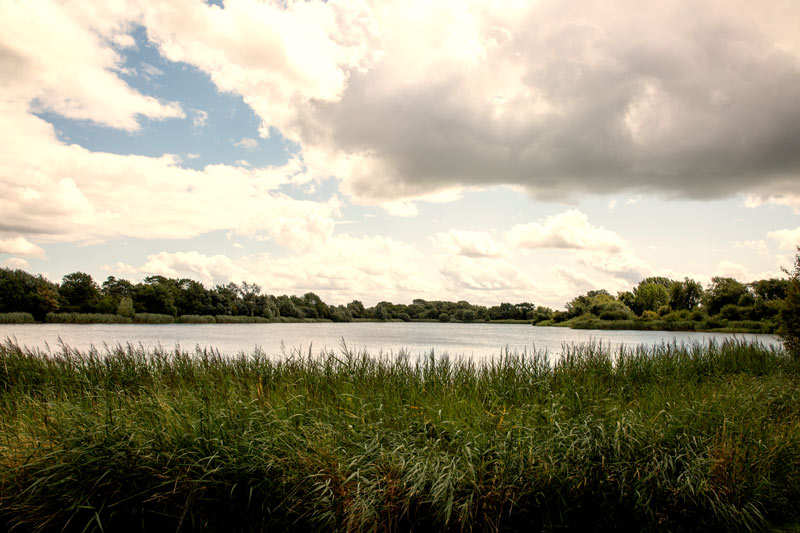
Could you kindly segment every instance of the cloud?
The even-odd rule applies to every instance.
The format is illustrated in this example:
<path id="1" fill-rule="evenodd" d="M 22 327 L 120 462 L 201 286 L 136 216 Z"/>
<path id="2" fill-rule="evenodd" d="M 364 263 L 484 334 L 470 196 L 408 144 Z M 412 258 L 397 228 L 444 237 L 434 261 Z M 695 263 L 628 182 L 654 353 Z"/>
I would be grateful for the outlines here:
<path id="1" fill-rule="evenodd" d="M 436 284 L 423 273 L 426 262 L 418 250 L 408 244 L 382 237 L 356 237 L 346 234 L 338 234 L 316 248 L 282 256 L 274 256 L 267 254 L 250 255 L 234 259 L 221 255 L 210 255 L 199 252 L 165 252 L 149 255 L 145 264 L 135 269 L 139 275 L 158 274 L 171 277 L 187 277 L 211 284 L 246 281 L 258 283 L 269 294 L 316 292 L 328 303 L 346 303 L 357 298 L 369 305 L 381 300 L 409 301 L 420 295 L 435 294 Z"/>
<path id="2" fill-rule="evenodd" d="M 749 241 L 735 241 L 733 244 L 735 248 L 740 248 L 752 250 L 759 254 L 764 256 L 768 255 L 767 244 L 762 240 L 751 240 Z M 800 236 L 800 232 L 798 232 L 798 236 Z"/>
<path id="3" fill-rule="evenodd" d="M 140 68 L 141 74 L 147 81 L 151 81 L 158 77 L 163 76 L 164 72 L 160 69 L 146 62 L 140 62 Z"/>
<path id="4" fill-rule="evenodd" d="M 553 248 L 604 251 L 610 253 L 617 253 L 628 247 L 626 241 L 613 232 L 590 224 L 587 215 L 576 209 L 572 209 L 555 215 L 549 216 L 538 222 L 516 225 L 509 231 L 508 238 L 509 242 L 516 247 L 529 248 Z"/>
<path id="5" fill-rule="evenodd" d="M 223 255 L 214 255 L 210 256 L 194 251 L 190 252 L 162 253 L 152 254 L 147 257 L 147 262 L 136 270 L 141 273 L 148 275 L 159 275 L 176 278 L 189 277 L 200 281 L 208 286 L 227 283 L 234 280 L 247 282 L 249 273 L 244 269 L 235 265 L 231 259 Z"/>
<path id="6" fill-rule="evenodd" d="M 653 274 L 653 269 L 644 261 L 637 257 L 635 253 L 630 249 L 626 249 L 615 253 L 610 253 L 603 251 L 582 251 L 577 253 L 578 262 L 597 271 L 622 279 L 629 283 L 637 283 L 644 278 Z"/>
<path id="7" fill-rule="evenodd" d="M 517 291 L 518 295 L 530 291 L 536 284 L 514 264 L 506 260 L 483 257 L 455 256 L 444 261 L 440 269 L 441 274 L 456 292 L 463 294 L 465 290 L 480 291 Z"/>
<path id="8" fill-rule="evenodd" d="M 792 208 L 795 214 L 800 213 L 800 193 L 796 194 L 788 193 L 777 194 L 766 192 L 759 194 L 751 194 L 746 197 L 744 205 L 750 208 L 756 208 L 766 204 L 782 205 Z M 785 187 L 786 189 L 791 190 L 792 187 Z"/>
<path id="9" fill-rule="evenodd" d="M 208 113 L 204 110 L 194 109 L 192 112 L 192 128 L 201 128 L 205 126 L 207 122 L 208 117 Z"/>
<path id="10" fill-rule="evenodd" d="M 733 278 L 741 282 L 746 283 L 758 280 L 783 277 L 783 275 L 779 270 L 769 271 L 763 271 L 759 273 L 752 272 L 745 266 L 729 260 L 724 260 L 719 263 L 714 272 L 714 276 L 729 277 Z"/>
<path id="11" fill-rule="evenodd" d="M 800 136 L 800 39 L 790 21 L 800 18 L 800 3 L 774 2 L 764 5 L 724 0 L 640 4 L 634 1 L 565 3 L 556 1 L 479 3 L 391 1 L 375 6 L 365 1 L 267 4 L 243 0 L 219 8 L 185 0 L 169 4 L 148 3 L 141 8 L 148 34 L 170 60 L 189 62 L 207 73 L 221 90 L 239 93 L 262 119 L 262 135 L 267 136 L 270 125 L 301 145 L 310 177 L 339 176 L 344 191 L 364 203 L 394 202 L 454 187 L 515 184 L 544 199 L 565 198 L 580 194 L 625 191 L 694 198 L 722 197 L 741 192 L 799 194 L 800 153 L 794 140 Z"/>
<path id="12" fill-rule="evenodd" d="M 30 270 L 30 264 L 25 259 L 16 257 L 12 257 L 3 261 L 2 265 L 7 268 L 12 269 Z"/>
<path id="13" fill-rule="evenodd" d="M 0 236 L 0 253 L 16 255 L 21 255 L 30 256 L 38 258 L 44 258 L 45 254 L 44 250 L 39 246 L 29 241 L 25 238 L 21 236 L 1 238 Z"/>
<path id="14" fill-rule="evenodd" d="M 452 230 L 446 233 L 436 233 L 433 237 L 433 243 L 442 248 L 451 254 L 460 256 L 477 258 L 478 257 L 500 257 L 507 253 L 505 246 L 495 240 L 490 233 L 486 232 L 464 231 Z"/>
<path id="15" fill-rule="evenodd" d="M 200 170 L 181 167 L 178 156 L 151 157 L 93 152 L 76 145 L 67 145 L 58 140 L 51 125 L 15 106 L 5 106 L 0 99 L 0 112 L 4 111 L 0 129 L 0 228 L 36 237 L 37 242 L 70 241 L 99 242 L 117 237 L 160 238 L 189 238 L 212 231 L 233 229 L 249 236 L 270 235 L 272 218 L 301 221 L 308 217 L 313 218 L 312 226 L 333 225 L 333 221 L 320 219 L 337 217 L 338 201 L 324 203 L 295 199 L 277 190 L 303 168 L 300 160 L 292 159 L 280 166 L 260 168 L 224 165 L 209 165 Z"/>
<path id="16" fill-rule="evenodd" d="M 795 251 L 800 244 L 800 227 L 793 230 L 789 229 L 785 229 L 769 232 L 767 235 L 768 238 L 778 241 L 779 249 L 784 250 Z"/>
<path id="17" fill-rule="evenodd" d="M 126 38 L 130 20 L 129 7 L 126 2 L 95 2 L 89 10 L 83 1 L 30 0 L 25 2 L 3 2 L 0 6 L 0 64 L 4 73 L 0 89 L 4 103 L 22 109 L 30 107 L 35 111 L 56 113 L 70 119 L 86 120 L 110 127 L 131 131 L 139 130 L 139 117 L 159 120 L 185 116 L 179 104 L 160 100 L 140 93 L 130 87 L 115 74 L 122 69 L 122 58 L 110 44 L 131 44 Z"/>
<path id="18" fill-rule="evenodd" d="M 235 143 L 235 146 L 243 148 L 249 150 L 255 150 L 258 146 L 258 141 L 252 138 L 244 137 L 239 141 Z"/>
<path id="19" fill-rule="evenodd" d="M 597 280 L 591 278 L 585 274 L 569 267 L 563 266 L 556 266 L 551 269 L 552 273 L 563 280 L 570 291 L 564 293 L 571 293 L 576 295 L 584 293 L 590 290 L 597 289 L 600 285 Z"/>

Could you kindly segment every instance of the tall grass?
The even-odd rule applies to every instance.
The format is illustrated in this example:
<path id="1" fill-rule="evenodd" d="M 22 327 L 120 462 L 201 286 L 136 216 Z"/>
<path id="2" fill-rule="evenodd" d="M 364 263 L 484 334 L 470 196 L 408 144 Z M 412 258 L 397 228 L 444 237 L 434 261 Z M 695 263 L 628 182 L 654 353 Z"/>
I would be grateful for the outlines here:
<path id="1" fill-rule="evenodd" d="M 128 323 L 132 322 L 130 318 L 115 314 L 93 313 L 78 313 L 74 312 L 66 313 L 57 313 L 49 312 L 45 318 L 45 322 L 50 323 L 83 324 L 101 324 Z"/>
<path id="2" fill-rule="evenodd" d="M 543 353 L 503 353 L 486 362 L 442 356 L 370 355 L 343 349 L 312 355 L 295 352 L 274 360 L 260 352 L 228 358 L 213 350 L 180 351 L 146 350 L 129 345 L 101 351 L 80 352 L 66 348 L 54 355 L 25 349 L 7 341 L 0 349 L 0 516 L 8 525 L 28 529 L 66 529 L 339 530 L 555 530 L 757 530 L 800 518 L 795 502 L 800 501 L 800 368 L 781 351 L 755 343 L 734 342 L 611 349 L 597 344 L 566 346 L 556 360 Z"/>
<path id="3" fill-rule="evenodd" d="M 214 317 L 216 322 L 221 324 L 226 323 L 238 324 L 253 323 L 266 323 L 271 321 L 267 318 L 261 317 L 241 316 L 221 315 L 217 315 Z"/>
<path id="4" fill-rule="evenodd" d="M 12 312 L 8 313 L 0 313 L 0 324 L 21 324 L 34 323 L 35 321 L 33 315 L 27 312 Z"/>
<path id="5" fill-rule="evenodd" d="M 177 320 L 178 323 L 197 324 L 212 324 L 216 323 L 215 317 L 211 315 L 180 315 Z"/>
<path id="6" fill-rule="evenodd" d="M 175 318 L 171 315 L 164 314 L 148 313 L 136 313 L 133 319 L 134 323 L 141 324 L 171 324 L 175 322 Z"/>

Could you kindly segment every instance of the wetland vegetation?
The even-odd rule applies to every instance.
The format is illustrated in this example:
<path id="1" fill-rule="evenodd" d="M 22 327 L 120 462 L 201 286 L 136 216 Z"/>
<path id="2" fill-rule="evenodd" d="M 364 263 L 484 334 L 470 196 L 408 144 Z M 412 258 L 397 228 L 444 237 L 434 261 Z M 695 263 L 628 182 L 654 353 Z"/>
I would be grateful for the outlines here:
<path id="1" fill-rule="evenodd" d="M 504 353 L 487 362 L 439 357 L 375 357 L 343 348 L 314 355 L 295 353 L 277 361 L 258 353 L 229 358 L 212 351 L 183 352 L 118 346 L 104 353 L 70 350 L 47 354 L 5 342 L 0 351 L 0 525 L 31 530 L 250 530 L 288 529 L 337 530 L 478 529 L 482 530 L 581 529 L 755 531 L 797 522 L 800 496 L 800 388 L 798 360 L 780 349 L 742 341 L 611 349 L 592 344 L 567 347 L 556 361 L 543 354 Z"/>

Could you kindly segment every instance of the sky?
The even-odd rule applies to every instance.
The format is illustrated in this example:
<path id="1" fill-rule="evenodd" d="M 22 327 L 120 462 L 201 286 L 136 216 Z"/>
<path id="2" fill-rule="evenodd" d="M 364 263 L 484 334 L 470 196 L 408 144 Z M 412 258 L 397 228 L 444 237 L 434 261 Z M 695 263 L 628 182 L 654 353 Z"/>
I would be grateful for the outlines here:
<path id="1" fill-rule="evenodd" d="M 484 305 L 525 301 L 556 308 L 591 289 L 628 290 L 646 276 L 690 277 L 707 284 L 713 276 L 731 276 L 743 282 L 785 275 L 800 238 L 800 1 L 689 0 L 388 1 L 6 0 L 0 3 L 0 265 L 41 274 L 56 282 L 71 271 L 89 272 L 99 283 L 111 276 L 137 281 L 151 275 L 197 279 L 207 286 L 254 281 L 268 294 L 317 294 L 328 303 L 461 299 Z"/>

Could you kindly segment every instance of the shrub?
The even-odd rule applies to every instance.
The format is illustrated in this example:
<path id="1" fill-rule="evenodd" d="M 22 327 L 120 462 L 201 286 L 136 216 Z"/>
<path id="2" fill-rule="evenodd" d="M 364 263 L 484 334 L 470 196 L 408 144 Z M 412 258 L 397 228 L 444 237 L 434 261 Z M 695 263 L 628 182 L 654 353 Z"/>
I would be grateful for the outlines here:
<path id="1" fill-rule="evenodd" d="M 655 321 L 660 320 L 660 316 L 656 312 L 652 311 L 644 311 L 641 316 L 641 319 L 647 321 Z"/>

